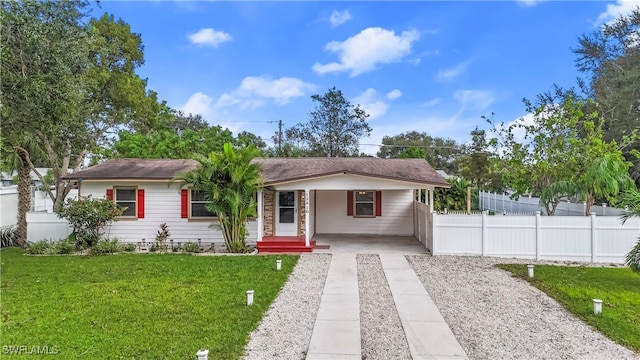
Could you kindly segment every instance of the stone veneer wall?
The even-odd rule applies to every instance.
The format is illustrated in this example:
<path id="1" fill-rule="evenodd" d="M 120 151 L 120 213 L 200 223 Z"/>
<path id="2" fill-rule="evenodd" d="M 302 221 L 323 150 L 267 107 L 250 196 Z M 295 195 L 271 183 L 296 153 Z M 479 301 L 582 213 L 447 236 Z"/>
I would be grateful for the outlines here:
<path id="1" fill-rule="evenodd" d="M 263 203 L 264 229 L 263 236 L 274 236 L 274 230 L 275 198 L 275 192 L 273 191 L 263 190 Z"/>
<path id="2" fill-rule="evenodd" d="M 305 191 L 298 191 L 299 198 L 298 205 L 298 236 L 305 236 L 305 232 L 306 228 L 305 223 L 306 216 L 305 215 Z"/>

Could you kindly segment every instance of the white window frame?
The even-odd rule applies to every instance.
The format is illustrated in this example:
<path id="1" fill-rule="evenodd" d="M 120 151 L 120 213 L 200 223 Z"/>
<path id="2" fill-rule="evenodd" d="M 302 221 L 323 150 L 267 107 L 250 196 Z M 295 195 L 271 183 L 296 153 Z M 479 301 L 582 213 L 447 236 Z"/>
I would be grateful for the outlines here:
<path id="1" fill-rule="evenodd" d="M 138 219 L 138 188 L 135 186 L 117 186 L 113 188 L 113 200 L 116 205 L 123 207 L 120 203 L 131 203 L 131 200 L 118 200 L 118 190 L 134 190 L 134 201 L 133 199 L 134 204 L 133 211 L 134 211 L 133 215 L 122 215 L 118 218 L 131 219 Z"/>
<path id="2" fill-rule="evenodd" d="M 193 213 L 193 204 L 205 204 L 208 202 L 205 200 L 193 200 L 193 192 L 196 191 L 201 191 L 197 189 L 190 188 L 189 191 L 189 209 L 188 207 L 189 215 L 189 219 L 198 220 L 202 219 L 204 220 L 217 219 L 217 216 L 194 216 Z"/>
<path id="3" fill-rule="evenodd" d="M 353 192 L 353 217 L 358 218 L 376 218 L 376 190 L 357 190 Z M 358 204 L 371 204 L 372 208 L 372 215 L 358 215 Z M 372 193 L 372 201 L 358 201 L 357 198 L 360 193 Z"/>

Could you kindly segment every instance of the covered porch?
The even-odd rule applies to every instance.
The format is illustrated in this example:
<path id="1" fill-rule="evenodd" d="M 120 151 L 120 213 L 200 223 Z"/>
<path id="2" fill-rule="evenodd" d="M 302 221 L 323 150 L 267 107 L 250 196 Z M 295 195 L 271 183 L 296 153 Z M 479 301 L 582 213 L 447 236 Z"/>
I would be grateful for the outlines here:
<path id="1" fill-rule="evenodd" d="M 380 245 L 391 249 L 394 245 L 406 252 L 406 244 L 416 245 L 426 253 L 426 248 L 418 241 L 420 224 L 416 219 L 416 202 L 421 201 L 428 208 L 432 208 L 434 187 L 415 189 L 408 185 L 383 188 L 378 183 L 377 190 L 329 189 L 262 189 L 258 195 L 258 228 L 257 245 L 260 252 L 300 252 L 323 251 L 331 248 L 336 251 L 360 249 L 358 253 L 366 253 L 363 249 L 369 246 L 375 249 Z M 415 248 L 409 253 L 417 253 Z M 364 187 L 360 189 L 372 189 Z"/>

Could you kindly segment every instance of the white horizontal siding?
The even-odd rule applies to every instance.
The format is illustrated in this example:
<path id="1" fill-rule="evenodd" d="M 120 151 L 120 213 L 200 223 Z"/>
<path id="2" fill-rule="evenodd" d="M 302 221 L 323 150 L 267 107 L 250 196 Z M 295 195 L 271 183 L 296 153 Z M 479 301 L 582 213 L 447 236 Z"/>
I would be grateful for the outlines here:
<path id="1" fill-rule="evenodd" d="M 154 182 L 119 182 L 116 186 L 134 186 L 145 191 L 145 217 L 141 219 L 124 219 L 113 223 L 105 232 L 105 236 L 118 238 L 123 242 L 138 242 L 144 239 L 149 243 L 154 240 L 160 224 L 167 223 L 170 234 L 170 238 L 177 242 L 196 241 L 200 239 L 204 242 L 224 243 L 224 239 L 220 230 L 208 227 L 218 221 L 189 221 L 189 219 L 181 218 L 181 198 L 180 191 L 175 184 L 169 188 L 168 183 Z M 84 182 L 82 186 L 82 196 L 91 195 L 96 198 L 105 198 L 107 188 L 112 188 L 113 184 L 105 182 Z M 249 236 L 247 238 L 247 242 L 255 242 L 257 238 L 257 221 L 248 221 Z"/>
<path id="2" fill-rule="evenodd" d="M 348 174 L 341 174 L 297 181 L 284 184 L 273 185 L 276 190 L 297 190 L 306 189 L 329 190 L 358 190 L 375 189 L 379 190 L 418 189 L 431 189 L 434 187 L 423 184 L 379 178 L 356 175 Z"/>
<path id="3" fill-rule="evenodd" d="M 357 218 L 347 215 L 347 191 L 328 191 L 316 191 L 316 233 L 323 234 L 368 234 L 391 235 L 413 235 L 413 190 L 388 190 L 382 191 L 382 216 L 373 218 Z"/>

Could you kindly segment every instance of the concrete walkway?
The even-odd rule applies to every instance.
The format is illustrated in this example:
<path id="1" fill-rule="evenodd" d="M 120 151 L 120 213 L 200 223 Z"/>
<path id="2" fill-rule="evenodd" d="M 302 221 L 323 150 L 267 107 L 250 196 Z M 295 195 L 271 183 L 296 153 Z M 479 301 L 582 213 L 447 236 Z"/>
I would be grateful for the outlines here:
<path id="1" fill-rule="evenodd" d="M 380 258 L 407 340 L 410 350 L 413 359 L 468 359 L 464 351 L 415 273 L 403 255 L 380 253 Z"/>
<path id="2" fill-rule="evenodd" d="M 359 294 L 356 258 L 355 254 L 333 254 L 326 280 L 316 320 L 312 334 L 306 359 L 356 359 L 361 360 L 361 340 L 360 333 Z"/>
<path id="3" fill-rule="evenodd" d="M 396 252 L 378 251 L 381 261 L 406 337 L 413 359 L 468 359 L 465 353 L 415 273 L 403 255 Z M 361 359 L 361 347 L 359 307 L 360 303 L 357 270 L 356 253 L 334 252 L 332 258 L 307 354 L 307 359 Z"/>

